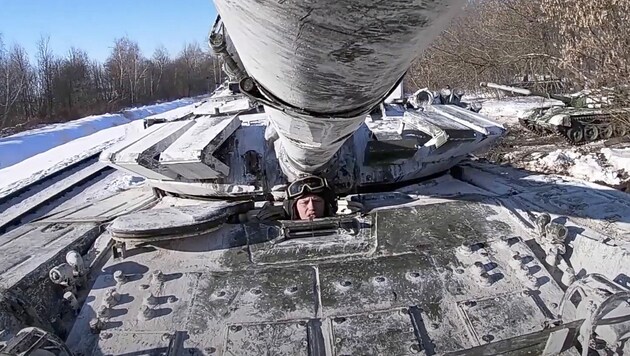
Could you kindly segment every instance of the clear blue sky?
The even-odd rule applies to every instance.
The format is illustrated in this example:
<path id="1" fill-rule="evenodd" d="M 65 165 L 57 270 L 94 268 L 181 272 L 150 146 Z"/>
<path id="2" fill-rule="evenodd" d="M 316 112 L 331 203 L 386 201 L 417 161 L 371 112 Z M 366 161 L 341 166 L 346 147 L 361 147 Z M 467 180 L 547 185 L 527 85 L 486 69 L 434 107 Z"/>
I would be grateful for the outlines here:
<path id="1" fill-rule="evenodd" d="M 55 55 L 63 55 L 72 46 L 85 50 L 91 58 L 103 61 L 107 58 L 115 38 L 126 36 L 138 43 L 144 55 L 150 57 L 155 49 L 162 43 L 173 57 L 182 49 L 184 43 L 196 41 L 206 50 L 206 38 L 210 27 L 214 22 L 216 14 L 212 0 L 109 0 L 105 1 L 85 0 L 0 0 L 0 30 L 5 46 L 11 46 L 14 42 L 22 45 L 33 59 L 36 51 L 36 44 L 41 35 L 50 35 L 50 44 Z"/>

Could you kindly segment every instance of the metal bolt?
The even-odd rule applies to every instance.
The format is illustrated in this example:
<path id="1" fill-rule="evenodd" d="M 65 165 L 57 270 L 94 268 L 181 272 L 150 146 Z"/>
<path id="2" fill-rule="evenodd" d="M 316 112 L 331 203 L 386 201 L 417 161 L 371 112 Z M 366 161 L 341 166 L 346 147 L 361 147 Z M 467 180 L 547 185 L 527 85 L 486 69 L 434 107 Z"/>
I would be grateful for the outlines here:
<path id="1" fill-rule="evenodd" d="M 420 346 L 416 344 L 412 344 L 409 348 L 411 352 L 415 353 L 419 353 L 421 350 Z"/>
<path id="2" fill-rule="evenodd" d="M 216 352 L 216 348 L 212 347 L 208 347 L 204 348 L 204 351 L 209 354 L 212 354 Z"/>
<path id="3" fill-rule="evenodd" d="M 520 266 L 520 271 L 525 275 L 529 275 L 530 271 L 529 267 L 523 264 L 521 265 Z"/>
<path id="4" fill-rule="evenodd" d="M 80 306 L 78 301 L 75 296 L 72 292 L 68 291 L 69 292 L 65 292 L 63 296 L 63 299 L 67 301 L 72 309 L 75 310 L 79 309 Z"/>
<path id="5" fill-rule="evenodd" d="M 375 281 L 378 283 L 382 283 L 385 282 L 386 278 L 381 276 L 377 276 L 379 277 L 375 277 Z"/>
<path id="6" fill-rule="evenodd" d="M 167 302 L 170 303 L 175 303 L 177 300 L 178 299 L 174 296 L 170 296 L 167 298 Z"/>
<path id="7" fill-rule="evenodd" d="M 164 333 L 162 336 L 162 341 L 170 341 L 170 340 L 172 337 L 173 336 L 167 333 Z"/>
<path id="8" fill-rule="evenodd" d="M 115 281 L 122 284 L 126 282 L 127 280 L 127 276 L 120 270 L 118 270 L 114 272 L 113 275 Z"/>
<path id="9" fill-rule="evenodd" d="M 140 318 L 144 320 L 149 320 L 153 318 L 154 317 L 154 313 L 153 309 L 146 305 L 142 305 L 140 309 Z"/>
<path id="10" fill-rule="evenodd" d="M 120 295 L 116 290 L 115 288 L 111 288 L 106 291 L 105 298 L 105 302 L 107 306 L 112 307 L 116 305 L 117 305 L 120 300 Z"/>
<path id="11" fill-rule="evenodd" d="M 491 342 L 494 338 L 495 337 L 491 335 L 492 334 L 482 335 L 482 340 L 486 342 Z"/>
<path id="12" fill-rule="evenodd" d="M 551 218 L 549 214 L 545 213 L 543 213 L 537 217 L 535 221 L 539 233 L 539 235 L 540 233 L 543 237 L 545 233 L 545 227 L 551 222 Z"/>
<path id="13" fill-rule="evenodd" d="M 455 271 L 455 273 L 459 274 L 463 274 L 465 272 L 464 269 L 460 268 L 456 268 Z"/>
<path id="14" fill-rule="evenodd" d="M 342 281 L 340 284 L 345 287 L 350 287 L 352 284 L 352 282 L 347 280 L 346 281 Z"/>
<path id="15" fill-rule="evenodd" d="M 104 317 L 108 317 L 109 315 L 109 309 L 107 305 L 101 305 L 98 310 L 98 311 L 97 315 L 102 318 Z"/>
<path id="16" fill-rule="evenodd" d="M 538 278 L 532 275 L 529 275 L 528 278 L 529 281 L 531 286 L 534 288 L 538 287 Z"/>
<path id="17" fill-rule="evenodd" d="M 164 282 L 164 274 L 159 270 L 155 270 L 154 272 L 153 270 L 151 277 L 152 283 L 157 284 Z"/>
<path id="18" fill-rule="evenodd" d="M 564 241 L 567 235 L 568 231 L 566 227 L 560 224 L 554 223 L 549 223 L 545 228 L 545 232 L 547 236 L 552 238 L 558 241 Z"/>
<path id="19" fill-rule="evenodd" d="M 439 325 L 437 323 L 433 323 L 429 326 L 431 326 L 431 328 L 435 330 L 439 328 Z"/>
<path id="20" fill-rule="evenodd" d="M 255 86 L 254 82 L 251 77 L 247 77 L 242 80 L 240 84 L 243 91 L 248 92 L 253 90 Z"/>
<path id="21" fill-rule="evenodd" d="M 342 339 L 338 337 L 335 339 L 335 343 L 338 344 L 340 344 L 342 341 Z"/>
<path id="22" fill-rule="evenodd" d="M 285 294 L 293 294 L 297 292 L 298 291 L 298 287 L 296 286 L 290 286 L 285 289 Z"/>
<path id="23" fill-rule="evenodd" d="M 550 304 L 551 308 L 553 308 L 554 309 L 558 307 L 558 304 L 556 303 L 552 303 Z"/>
<path id="24" fill-rule="evenodd" d="M 370 319 L 374 318 L 374 315 L 370 313 L 369 315 L 368 313 L 368 318 Z"/>
<path id="25" fill-rule="evenodd" d="M 103 325 L 102 321 L 98 318 L 94 318 L 89 321 L 89 326 L 91 331 L 96 333 L 102 329 Z"/>

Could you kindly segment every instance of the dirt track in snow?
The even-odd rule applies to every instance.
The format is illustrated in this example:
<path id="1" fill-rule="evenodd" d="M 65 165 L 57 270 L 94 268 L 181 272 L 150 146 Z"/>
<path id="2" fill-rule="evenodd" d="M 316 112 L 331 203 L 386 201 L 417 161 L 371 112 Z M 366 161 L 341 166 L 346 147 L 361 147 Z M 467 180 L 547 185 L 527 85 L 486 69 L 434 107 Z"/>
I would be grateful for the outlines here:
<path id="1" fill-rule="evenodd" d="M 622 142 L 600 141 L 578 146 L 573 146 L 569 144 L 561 137 L 551 135 L 547 136 L 540 136 L 517 124 L 511 123 L 506 125 L 508 133 L 496 146 L 478 157 L 497 164 L 507 165 L 540 173 L 552 173 L 571 176 L 616 188 L 630 193 L 630 175 L 624 170 L 615 168 L 601 151 L 607 148 L 630 149 L 630 142 Z"/>

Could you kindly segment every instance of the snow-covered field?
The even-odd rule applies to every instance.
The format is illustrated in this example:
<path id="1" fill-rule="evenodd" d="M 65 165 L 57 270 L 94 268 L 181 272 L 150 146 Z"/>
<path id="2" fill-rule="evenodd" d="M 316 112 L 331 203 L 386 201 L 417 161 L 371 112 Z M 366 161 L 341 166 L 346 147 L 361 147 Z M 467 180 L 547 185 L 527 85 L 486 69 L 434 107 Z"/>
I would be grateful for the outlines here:
<path id="1" fill-rule="evenodd" d="M 127 137 L 141 134 L 143 130 L 143 118 L 175 109 L 193 105 L 204 97 L 197 97 L 126 110 L 119 114 L 108 114 L 89 117 L 65 123 L 51 125 L 41 128 L 30 130 L 14 135 L 0 139 L 0 196 L 4 196 L 15 190 L 82 159 L 96 154 L 115 143 Z"/>
<path id="2" fill-rule="evenodd" d="M 44 127 L 25 131 L 8 137 L 0 138 L 0 169 L 8 167 L 38 154 L 76 139 L 90 135 L 105 129 L 127 124 L 133 121 L 188 105 L 196 101 L 193 97 L 164 103 L 127 109 L 120 113 L 112 114 L 95 115 L 72 121 L 63 123 L 48 125 Z"/>
<path id="3" fill-rule="evenodd" d="M 502 164 L 507 164 L 534 172 L 545 173 L 552 173 L 570 176 L 592 182 L 601 183 L 629 191 L 628 186 L 630 182 L 630 145 L 619 143 L 607 147 L 605 142 L 599 141 L 576 147 L 568 145 L 563 139 L 555 136 L 539 137 L 518 124 L 518 118 L 527 110 L 539 107 L 545 107 L 558 101 L 535 97 L 511 97 L 500 99 L 489 99 L 481 101 L 482 108 L 481 113 L 505 125 L 510 130 L 499 146 L 483 156 L 491 161 Z"/>

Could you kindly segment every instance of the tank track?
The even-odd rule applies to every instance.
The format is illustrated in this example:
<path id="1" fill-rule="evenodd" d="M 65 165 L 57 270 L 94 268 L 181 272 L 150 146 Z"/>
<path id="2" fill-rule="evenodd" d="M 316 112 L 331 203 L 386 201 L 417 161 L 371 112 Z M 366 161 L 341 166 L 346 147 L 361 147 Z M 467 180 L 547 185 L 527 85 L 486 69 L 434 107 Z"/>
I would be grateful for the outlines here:
<path id="1" fill-rule="evenodd" d="M 519 123 L 529 131 L 540 137 L 547 137 L 555 134 L 557 133 L 539 125 L 536 125 L 533 123 L 528 119 L 519 119 Z"/>
<path id="2" fill-rule="evenodd" d="M 535 120 L 525 119 L 519 119 L 519 123 L 525 128 L 539 136 L 543 137 L 551 135 L 555 135 L 564 138 L 567 143 L 574 146 L 578 146 L 593 142 L 619 137 L 623 137 L 630 132 L 630 127 L 622 123 L 611 123 L 613 115 L 595 115 L 591 116 L 581 116 L 573 117 L 571 127 L 558 126 L 551 128 L 536 124 Z"/>

